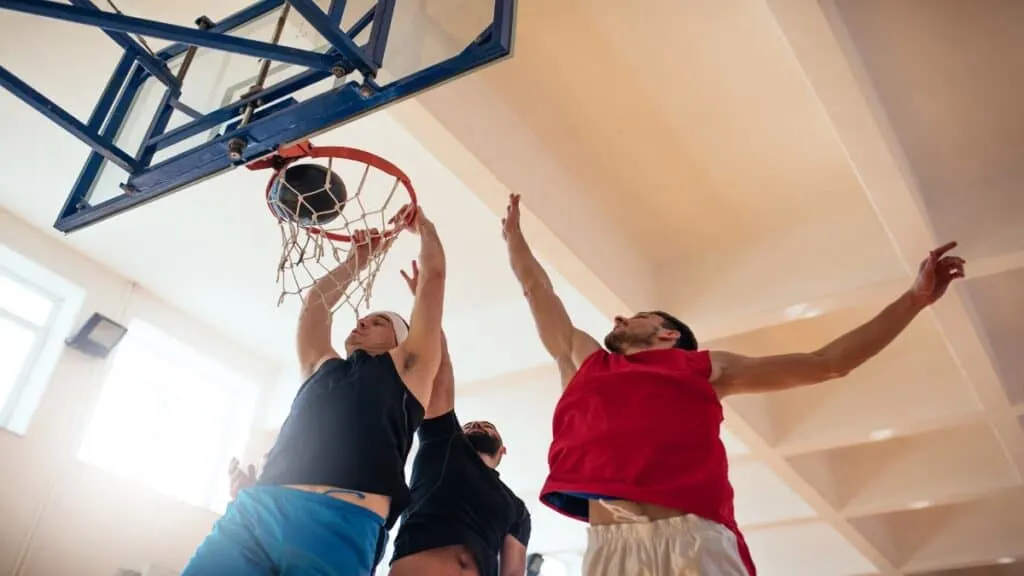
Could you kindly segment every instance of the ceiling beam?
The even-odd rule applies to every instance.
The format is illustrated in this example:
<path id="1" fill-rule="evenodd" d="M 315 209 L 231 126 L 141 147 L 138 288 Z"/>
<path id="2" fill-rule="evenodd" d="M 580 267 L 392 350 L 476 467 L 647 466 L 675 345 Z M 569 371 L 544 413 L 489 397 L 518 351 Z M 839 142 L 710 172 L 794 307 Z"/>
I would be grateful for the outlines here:
<path id="1" fill-rule="evenodd" d="M 499 217 L 504 215 L 508 194 L 514 192 L 523 194 L 523 227 L 538 256 L 551 265 L 599 310 L 609 316 L 639 309 L 656 300 L 657 290 L 653 265 L 605 208 L 588 200 L 587 190 L 551 155 L 537 137 L 479 74 L 460 79 L 456 85 L 445 87 L 390 108 L 388 112 L 419 140 Z"/>
<path id="2" fill-rule="evenodd" d="M 906 269 L 908 281 L 916 271 L 919 261 L 934 247 L 949 239 L 936 239 L 920 201 L 917 183 L 890 124 L 832 0 L 809 2 L 802 0 L 766 0 L 780 28 L 833 127 L 835 132 Z M 931 310 L 954 356 L 977 395 L 1019 476 L 1024 476 L 1024 435 L 1013 416 L 1013 410 L 1004 393 L 992 361 L 971 317 L 970 308 L 958 291 L 953 290 Z M 971 266 L 970 273 L 992 274 L 1021 266 L 1024 254 L 1011 254 Z"/>
<path id="3" fill-rule="evenodd" d="M 851 308 L 882 308 L 910 286 L 910 279 L 906 275 L 858 287 L 848 291 L 813 300 L 797 302 L 781 307 L 752 312 L 748 311 L 733 313 L 729 310 L 718 310 L 712 315 L 696 318 L 691 324 L 695 331 L 701 335 L 702 342 L 711 342 L 737 335 L 780 325 L 798 320 L 811 318 Z M 969 265 L 970 277 L 974 280 L 1018 269 L 1024 268 L 1024 251 L 971 261 Z"/>

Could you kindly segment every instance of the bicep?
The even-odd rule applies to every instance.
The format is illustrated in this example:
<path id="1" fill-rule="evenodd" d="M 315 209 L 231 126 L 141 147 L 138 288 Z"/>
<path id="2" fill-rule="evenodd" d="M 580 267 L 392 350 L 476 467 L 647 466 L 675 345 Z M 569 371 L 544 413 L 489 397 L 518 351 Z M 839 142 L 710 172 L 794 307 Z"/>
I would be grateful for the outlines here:
<path id="1" fill-rule="evenodd" d="M 566 389 L 585 360 L 596 351 L 600 349 L 600 345 L 590 336 L 584 332 L 574 328 L 574 332 L 571 341 L 572 342 L 569 352 L 561 356 L 555 358 L 557 366 L 559 371 L 562 389 Z"/>
<path id="2" fill-rule="evenodd" d="M 574 328 L 571 343 L 571 357 L 573 362 L 577 368 L 583 364 L 583 362 L 595 352 L 601 348 L 600 344 L 592 337 L 588 334 L 578 329 Z"/>
<path id="3" fill-rule="evenodd" d="M 545 348 L 553 358 L 571 357 L 575 329 L 562 302 L 549 284 L 545 282 L 523 288 L 531 311 L 537 331 Z"/>
<path id="4" fill-rule="evenodd" d="M 819 383 L 843 375 L 833 370 L 824 356 L 817 353 L 803 353 L 785 354 L 762 357 L 749 357 L 726 352 L 711 352 L 712 371 L 710 379 L 721 397 L 735 394 L 779 391 L 801 386 Z"/>
<path id="5" fill-rule="evenodd" d="M 443 361 L 439 368 L 438 375 L 435 379 L 432 388 L 428 405 L 425 414 L 425 418 L 430 418 L 442 415 L 454 409 L 454 381 L 448 366 Z M 442 372 L 448 372 L 443 375 Z"/>
<path id="6" fill-rule="evenodd" d="M 301 373 L 303 378 L 307 378 L 313 374 L 325 360 L 339 356 L 331 344 L 332 317 L 325 304 L 314 296 L 311 291 L 307 296 L 307 302 L 303 305 L 299 318 L 296 344 Z"/>
<path id="7" fill-rule="evenodd" d="M 429 404 L 426 409 L 425 418 L 433 418 L 454 410 L 454 373 L 448 350 L 446 338 L 442 331 L 440 340 L 441 352 L 441 359 L 436 376 L 433 381 Z"/>

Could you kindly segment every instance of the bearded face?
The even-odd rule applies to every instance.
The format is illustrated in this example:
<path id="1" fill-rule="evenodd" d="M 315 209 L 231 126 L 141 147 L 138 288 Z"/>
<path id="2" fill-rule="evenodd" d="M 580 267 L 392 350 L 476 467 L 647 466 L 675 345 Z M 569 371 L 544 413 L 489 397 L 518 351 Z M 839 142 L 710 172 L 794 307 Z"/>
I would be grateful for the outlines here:
<path id="1" fill-rule="evenodd" d="M 607 334 L 604 340 L 605 347 L 611 352 L 621 354 L 630 349 L 635 350 L 653 348 L 659 340 L 659 336 L 665 331 L 662 319 L 655 314 L 642 313 L 630 318 L 616 317 L 614 329 Z"/>
<path id="2" fill-rule="evenodd" d="M 466 424 L 463 428 L 466 437 L 477 453 L 492 457 L 500 457 L 504 450 L 503 441 L 495 426 L 489 422 L 483 421 L 474 421 Z"/>

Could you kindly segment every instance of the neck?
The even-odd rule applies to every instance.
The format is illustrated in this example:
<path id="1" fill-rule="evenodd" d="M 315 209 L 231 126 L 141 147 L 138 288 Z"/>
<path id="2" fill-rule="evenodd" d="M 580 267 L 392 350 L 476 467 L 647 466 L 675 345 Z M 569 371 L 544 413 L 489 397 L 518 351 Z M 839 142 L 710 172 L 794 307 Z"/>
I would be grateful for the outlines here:
<path id="1" fill-rule="evenodd" d="M 359 347 L 353 347 L 346 350 L 347 357 L 350 357 L 355 351 L 360 350 L 364 351 L 367 354 L 373 356 L 381 355 L 389 352 L 390 348 L 383 348 Z"/>
<path id="2" fill-rule="evenodd" d="M 498 462 L 498 458 L 495 454 L 494 456 L 483 453 L 478 452 L 478 454 L 481 459 L 489 468 L 496 469 Z"/>
<path id="3" fill-rule="evenodd" d="M 652 350 L 669 349 L 673 347 L 672 345 L 664 344 L 659 341 L 652 345 L 651 344 L 634 346 L 621 346 L 621 353 L 624 355 L 631 355 L 636 353 L 648 351 Z"/>

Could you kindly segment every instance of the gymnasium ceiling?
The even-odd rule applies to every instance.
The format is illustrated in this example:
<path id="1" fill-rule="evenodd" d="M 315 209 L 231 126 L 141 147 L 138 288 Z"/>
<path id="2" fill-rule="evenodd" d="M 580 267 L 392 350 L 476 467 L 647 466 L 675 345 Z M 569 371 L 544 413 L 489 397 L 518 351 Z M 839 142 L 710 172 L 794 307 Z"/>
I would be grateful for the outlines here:
<path id="1" fill-rule="evenodd" d="M 502 476 L 532 504 L 543 479 L 551 411 L 559 392 L 505 265 L 497 223 L 509 190 L 523 194 L 527 234 L 553 270 L 580 326 L 601 334 L 610 315 L 653 307 L 670 309 L 689 322 L 706 345 L 754 355 L 813 349 L 868 318 L 904 289 L 927 250 L 951 238 L 959 241 L 971 275 L 874 362 L 839 382 L 787 393 L 729 400 L 726 426 L 739 517 L 763 576 L 946 575 L 1018 574 L 1024 561 L 1024 198 L 1024 111 L 1018 103 L 1024 84 L 1024 4 L 1010 0 L 707 0 L 616 2 L 520 0 L 515 58 L 326 135 L 323 141 L 367 147 L 400 163 L 416 181 L 448 244 L 452 273 L 448 312 L 463 417 L 495 420 L 510 445 Z M 277 232 L 252 197 L 262 178 L 239 170 L 68 238 L 70 244 L 265 354 L 289 362 L 294 308 L 273 309 Z M 1 142 L 24 153 L 8 171 L 2 204 L 41 229 L 48 228 L 85 155 L 80 145 L 28 112 L 11 116 Z M 534 548 L 573 563 L 585 542 L 583 528 L 535 506 Z M 82 62 L 58 75 L 35 72 L 49 94 L 93 91 L 68 107 L 86 115 L 113 62 L 98 65 Z M 28 75 L 33 61 L 14 49 L 30 42 L 59 59 L 55 39 L 75 40 L 82 29 L 60 25 L 0 36 L 6 66 Z M 473 30 L 475 3 L 455 0 L 423 10 L 436 26 L 422 50 Z M 403 287 L 379 283 L 377 300 L 404 310 Z M 396 246 L 387 275 L 415 254 L 415 243 Z M 192 0 L 175 4 L 186 23 L 196 13 Z M 121 9 L 148 16 L 145 2 L 125 2 Z M 46 174 L 46 194 L 22 194 L 37 183 Z M 4 111 L 20 106 L 0 94 Z"/>
<path id="2" fill-rule="evenodd" d="M 739 518 L 763 575 L 941 574 L 945 575 L 1020 574 L 1024 557 L 1024 203 L 1024 34 L 1024 3 L 1009 1 L 903 0 L 703 0 L 600 3 L 568 0 L 554 3 L 521 2 L 515 59 L 435 91 L 393 113 L 451 167 L 469 183 L 480 165 L 506 187 L 522 194 L 535 238 L 544 237 L 544 253 L 604 314 L 666 306 L 691 323 L 707 346 L 752 354 L 812 350 L 867 319 L 909 285 L 911 274 L 931 247 L 958 239 L 970 276 L 876 360 L 839 382 L 780 394 L 729 400 L 727 426 Z M 463 404 L 483 417 L 499 395 L 502 407 L 545 400 L 544 417 L 556 400 L 552 374 L 533 371 L 489 385 Z M 538 419 L 497 422 L 536 442 L 530 468 L 543 472 L 546 435 Z M 540 541 L 562 541 L 567 551 L 583 546 L 584 535 L 569 523 L 550 521 Z M 470 185 L 495 212 L 502 208 L 502 186 Z M 518 464 L 504 473 L 525 486 Z"/>

